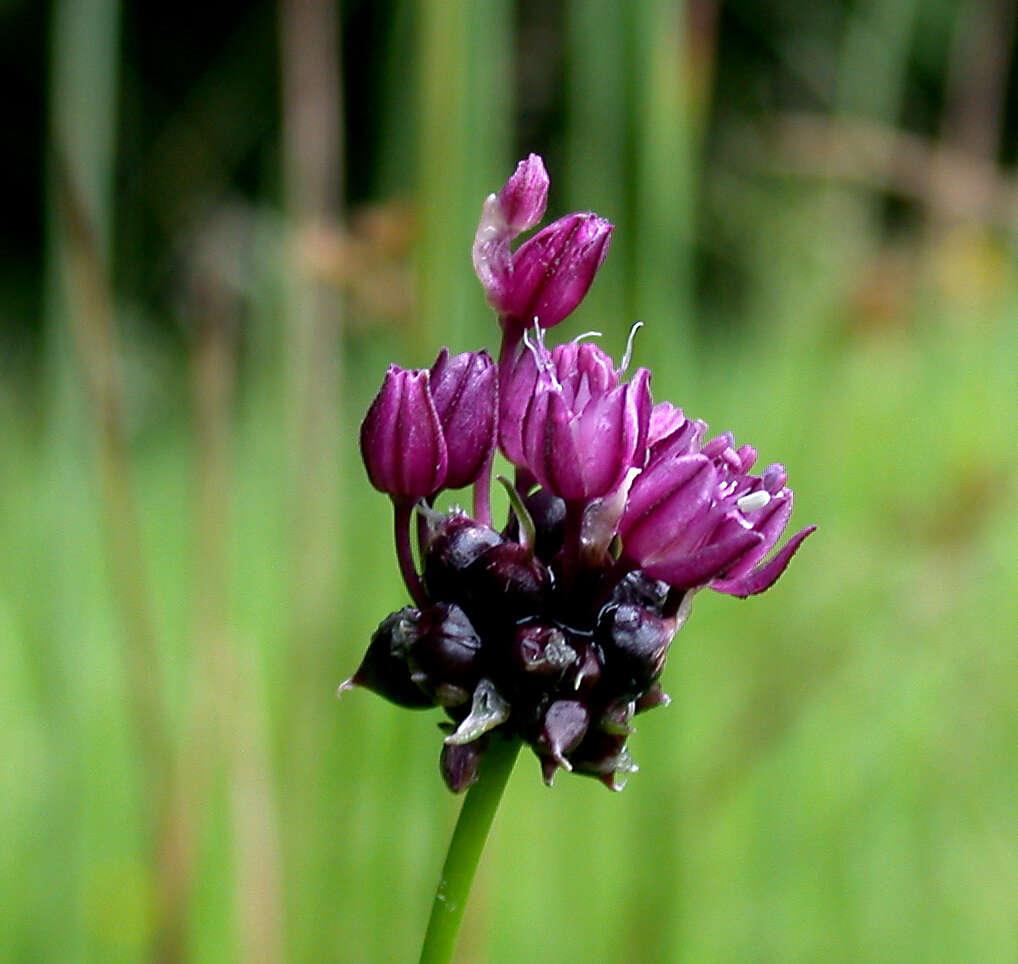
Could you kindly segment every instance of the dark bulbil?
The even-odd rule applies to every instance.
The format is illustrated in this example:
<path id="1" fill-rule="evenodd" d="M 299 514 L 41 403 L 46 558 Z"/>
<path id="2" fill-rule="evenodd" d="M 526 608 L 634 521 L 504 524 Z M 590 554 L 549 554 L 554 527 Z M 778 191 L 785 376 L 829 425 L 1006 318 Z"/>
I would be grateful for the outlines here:
<path id="1" fill-rule="evenodd" d="M 355 674 L 340 687 L 340 691 L 358 686 L 368 689 L 398 705 L 410 708 L 427 708 L 435 705 L 434 700 L 423 691 L 412 678 L 407 658 L 410 642 L 416 626 L 418 611 L 408 606 L 387 616 L 372 636 L 370 644 L 363 660 Z"/>
<path id="2" fill-rule="evenodd" d="M 364 662 L 352 681 L 404 706 L 441 706 L 455 725 L 450 740 L 466 726 L 483 728 L 488 721 L 515 729 L 536 751 L 547 783 L 559 767 L 591 775 L 618 789 L 633 768 L 625 748 L 636 698 L 646 696 L 663 665 L 674 622 L 661 615 L 668 596 L 668 586 L 634 571 L 623 576 L 611 597 L 583 626 L 565 624 L 562 613 L 575 610 L 553 574 L 565 564 L 560 552 L 546 565 L 531 551 L 456 511 L 445 516 L 431 515 L 423 560 L 426 588 L 432 596 L 444 600 L 424 609 L 406 608 L 387 617 L 376 632 Z M 439 767 L 448 786 L 457 792 L 474 782 L 490 731 L 485 730 L 466 743 L 445 743 Z M 507 721 L 469 706 L 482 679 L 512 707 Z M 536 544 L 562 542 L 563 514 L 554 511 L 534 514 Z M 552 500 L 529 500 L 531 505 L 554 505 Z"/>
<path id="3" fill-rule="evenodd" d="M 439 603 L 420 613 L 416 621 L 412 642 L 407 648 L 407 663 L 412 681 L 438 705 L 446 707 L 460 706 L 470 701 L 473 691 L 480 679 L 482 666 L 481 640 L 464 611 L 452 603 Z"/>

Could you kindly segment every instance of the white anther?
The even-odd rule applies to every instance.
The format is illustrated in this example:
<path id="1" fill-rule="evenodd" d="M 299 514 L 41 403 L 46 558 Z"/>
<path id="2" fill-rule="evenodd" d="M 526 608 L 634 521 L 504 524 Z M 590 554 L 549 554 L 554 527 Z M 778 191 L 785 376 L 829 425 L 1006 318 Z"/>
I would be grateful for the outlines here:
<path id="1" fill-rule="evenodd" d="M 744 513 L 754 511 L 765 507 L 771 501 L 771 494 L 764 490 L 759 490 L 745 495 L 739 498 L 736 503 L 740 511 Z"/>

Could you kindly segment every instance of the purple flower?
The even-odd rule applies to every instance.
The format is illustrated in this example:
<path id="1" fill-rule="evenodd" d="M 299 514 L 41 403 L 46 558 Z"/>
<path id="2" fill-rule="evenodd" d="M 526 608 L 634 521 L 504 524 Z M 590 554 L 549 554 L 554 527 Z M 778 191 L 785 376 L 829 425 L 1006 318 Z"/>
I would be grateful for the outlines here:
<path id="1" fill-rule="evenodd" d="M 650 372 L 640 368 L 630 382 L 619 385 L 619 375 L 609 357 L 593 344 L 561 345 L 548 355 L 539 345 L 535 352 L 542 366 L 523 425 L 522 443 L 525 465 L 545 488 L 566 501 L 592 500 L 618 490 L 630 468 L 643 466 L 651 407 Z"/>
<path id="2" fill-rule="evenodd" d="M 475 271 L 493 308 L 501 314 L 510 289 L 513 268 L 510 242 L 521 233 L 534 227 L 543 218 L 546 207 L 549 179 L 542 160 L 537 154 L 531 154 L 521 162 L 498 194 L 492 194 L 485 200 L 475 237 L 472 254 Z"/>
<path id="3" fill-rule="evenodd" d="M 407 370 L 390 364 L 381 388 L 371 405 L 361 426 L 360 439 L 362 455 L 372 486 L 396 499 L 412 500 L 432 495 L 440 489 L 445 480 L 448 466 L 448 454 L 442 427 L 429 388 L 429 373 L 425 370 Z"/>
<path id="4" fill-rule="evenodd" d="M 553 327 L 570 314 L 585 295 L 606 255 L 613 226 L 593 213 L 572 213 L 547 226 L 513 253 L 509 244 L 521 233 L 534 227 L 545 214 L 549 180 L 540 156 L 532 154 L 521 163 L 499 193 L 490 195 L 485 201 L 476 233 L 472 253 L 475 270 L 490 304 L 499 315 L 509 343 L 516 345 L 523 331 L 536 320 L 544 328 Z"/>
<path id="5" fill-rule="evenodd" d="M 448 455 L 448 467 L 444 484 L 446 488 L 457 489 L 471 484 L 477 480 L 493 452 L 495 443 L 498 387 L 495 365 L 486 351 L 464 353 L 450 357 L 448 349 L 443 348 L 430 371 L 430 391 L 443 433 Z"/>
<path id="6" fill-rule="evenodd" d="M 542 328 L 550 328 L 564 320 L 577 306 L 589 289 L 607 253 L 614 225 L 592 213 L 575 213 L 552 223 L 522 245 L 513 256 L 510 282 L 500 305 L 504 324 L 525 328 L 536 320 Z"/>
<path id="7" fill-rule="evenodd" d="M 723 435 L 698 448 L 700 424 L 673 419 L 663 437 L 652 441 L 647 467 L 633 480 L 618 531 L 623 541 L 622 558 L 633 567 L 682 590 L 708 585 L 720 592 L 743 597 L 767 590 L 783 572 L 790 559 L 814 526 L 798 532 L 768 563 L 757 565 L 778 541 L 792 511 L 792 491 L 785 486 L 785 470 L 779 465 L 770 466 L 761 477 L 747 474 L 757 457 L 752 445 L 734 449 L 730 435 Z"/>
<path id="8" fill-rule="evenodd" d="M 406 370 L 392 364 L 361 428 L 361 450 L 370 480 L 377 489 L 401 500 L 431 497 L 442 488 L 461 488 L 477 480 L 494 451 L 497 407 L 497 373 L 488 352 L 469 352 L 450 357 L 448 349 L 442 349 L 430 370 Z"/>
<path id="9" fill-rule="evenodd" d="M 555 377 L 566 389 L 570 398 L 575 399 L 582 382 L 586 382 L 591 391 L 601 394 L 618 385 L 619 377 L 611 358 L 594 344 L 573 342 L 558 346 L 550 352 L 540 342 L 517 356 L 515 360 L 503 367 L 500 387 L 499 446 L 508 459 L 518 466 L 525 467 L 527 462 L 523 446 L 523 426 L 538 384 L 539 367 L 552 371 Z"/>

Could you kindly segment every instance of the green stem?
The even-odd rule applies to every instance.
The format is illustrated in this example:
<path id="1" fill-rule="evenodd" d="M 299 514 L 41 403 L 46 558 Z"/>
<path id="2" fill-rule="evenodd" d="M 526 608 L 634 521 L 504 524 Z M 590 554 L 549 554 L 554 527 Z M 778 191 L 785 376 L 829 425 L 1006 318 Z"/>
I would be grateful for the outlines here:
<path id="1" fill-rule="evenodd" d="M 482 762 L 479 779 L 469 790 L 462 806 L 440 877 L 420 957 L 420 964 L 446 964 L 452 959 L 462 918 L 476 869 L 497 809 L 521 745 L 518 739 L 502 739 L 495 735 Z"/>

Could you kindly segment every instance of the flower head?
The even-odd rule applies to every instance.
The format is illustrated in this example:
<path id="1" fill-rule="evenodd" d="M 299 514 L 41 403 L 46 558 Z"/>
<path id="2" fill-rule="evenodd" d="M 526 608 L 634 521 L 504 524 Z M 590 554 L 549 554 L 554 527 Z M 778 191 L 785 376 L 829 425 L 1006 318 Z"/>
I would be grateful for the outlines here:
<path id="1" fill-rule="evenodd" d="M 497 732 L 529 743 L 549 785 L 559 769 L 590 775 L 618 790 L 636 767 L 627 748 L 635 715 L 669 703 L 660 679 L 673 637 L 686 622 L 696 594 L 706 588 L 745 598 L 773 585 L 814 527 L 803 528 L 774 552 L 791 517 L 793 498 L 784 466 L 777 462 L 754 474 L 758 451 L 725 433 L 708 439 L 706 425 L 667 402 L 652 403 L 649 369 L 640 368 L 625 380 L 633 339 L 620 366 L 596 344 L 579 339 L 547 349 L 543 331 L 565 318 L 584 296 L 606 252 L 612 226 L 591 214 L 572 214 L 545 228 L 513 253 L 509 242 L 541 220 L 549 183 L 540 158 L 530 154 L 499 193 L 487 198 L 472 254 L 489 302 L 499 311 L 503 342 L 498 365 L 484 352 L 452 355 L 444 348 L 429 371 L 391 368 L 361 427 L 362 453 L 372 485 L 394 498 L 397 559 L 415 603 L 383 619 L 358 670 L 341 689 L 363 686 L 404 707 L 439 706 L 447 718 L 439 768 L 449 788 L 458 793 L 477 779 L 479 763 Z M 487 492 L 495 442 L 517 472 L 506 484 L 512 514 L 500 530 L 492 523 Z M 444 514 L 433 509 L 439 491 L 474 484 L 475 517 L 457 507 Z M 418 514 L 418 564 L 411 546 L 411 516 Z"/>

